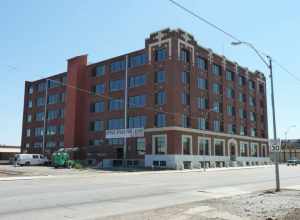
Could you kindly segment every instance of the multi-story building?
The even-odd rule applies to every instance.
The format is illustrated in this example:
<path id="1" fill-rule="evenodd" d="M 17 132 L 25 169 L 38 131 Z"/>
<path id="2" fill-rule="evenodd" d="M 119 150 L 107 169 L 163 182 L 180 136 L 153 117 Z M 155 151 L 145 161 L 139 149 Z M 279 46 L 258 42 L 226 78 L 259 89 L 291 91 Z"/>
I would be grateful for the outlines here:
<path id="1" fill-rule="evenodd" d="M 79 148 L 84 158 L 91 160 L 102 161 L 105 166 L 118 164 L 123 155 L 123 139 L 105 139 L 105 130 L 124 128 L 124 84 L 126 64 L 125 58 L 128 57 L 128 127 L 144 127 L 145 135 L 141 138 L 127 138 L 127 154 L 128 164 L 143 164 L 148 167 L 157 166 L 173 168 L 196 167 L 205 165 L 216 166 L 262 164 L 269 162 L 267 142 L 268 137 L 266 95 L 266 81 L 264 75 L 257 71 L 253 72 L 199 45 L 192 35 L 179 29 L 175 30 L 166 29 L 152 34 L 145 41 L 145 48 L 137 51 L 88 65 L 86 54 L 69 59 L 66 72 L 36 81 L 25 83 L 25 91 L 22 142 L 22 151 L 33 152 L 41 152 L 44 139 L 46 153 L 62 147 L 69 148 Z M 48 85 L 46 100 L 45 89 Z"/>

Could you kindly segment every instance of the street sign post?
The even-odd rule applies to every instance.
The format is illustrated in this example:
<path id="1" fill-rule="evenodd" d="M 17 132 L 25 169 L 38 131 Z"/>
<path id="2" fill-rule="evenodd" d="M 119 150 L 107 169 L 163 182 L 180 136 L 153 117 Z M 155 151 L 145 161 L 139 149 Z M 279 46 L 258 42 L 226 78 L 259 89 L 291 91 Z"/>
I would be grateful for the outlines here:
<path id="1" fill-rule="evenodd" d="M 281 150 L 281 140 L 279 139 L 273 139 L 269 140 L 269 146 L 270 152 L 280 152 Z"/>
<path id="2" fill-rule="evenodd" d="M 123 138 L 140 137 L 144 137 L 144 128 L 128 128 L 126 129 L 120 129 L 106 130 L 106 136 L 104 136 L 108 139 L 117 138 Z"/>

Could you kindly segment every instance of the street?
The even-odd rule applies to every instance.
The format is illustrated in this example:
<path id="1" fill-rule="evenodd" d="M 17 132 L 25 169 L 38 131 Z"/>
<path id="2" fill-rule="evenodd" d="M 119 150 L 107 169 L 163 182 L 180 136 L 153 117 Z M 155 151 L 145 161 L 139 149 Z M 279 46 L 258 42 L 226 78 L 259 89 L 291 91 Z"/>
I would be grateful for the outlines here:
<path id="1" fill-rule="evenodd" d="M 91 173 L 87 175 L 81 175 L 57 176 L 45 179 L 41 179 L 6 181 L 0 181 L 0 219 L 91 219 L 104 218 L 109 216 L 122 215 L 133 212 L 138 212 L 208 199 L 235 195 L 274 188 L 275 183 L 274 178 L 274 166 L 267 166 L 262 168 L 204 172 L 185 172 L 151 173 Z M 280 167 L 281 175 L 281 182 L 282 188 L 299 184 L 300 180 L 300 167 L 288 167 L 283 165 Z"/>

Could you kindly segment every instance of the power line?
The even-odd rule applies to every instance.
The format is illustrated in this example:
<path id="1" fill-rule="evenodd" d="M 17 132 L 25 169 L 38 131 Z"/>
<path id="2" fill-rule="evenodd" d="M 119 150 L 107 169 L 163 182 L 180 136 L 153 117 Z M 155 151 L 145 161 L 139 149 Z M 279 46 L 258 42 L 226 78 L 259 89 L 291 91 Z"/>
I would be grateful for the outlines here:
<path id="1" fill-rule="evenodd" d="M 232 34 L 226 31 L 217 25 L 209 21 L 205 18 L 196 13 L 179 3 L 174 0 L 167 0 L 179 8 L 185 11 L 194 17 L 200 20 L 205 23 L 221 32 L 232 39 L 239 42 L 244 42 Z M 291 76 L 295 79 L 300 82 L 300 78 L 295 74 L 290 71 L 276 60 L 272 55 L 272 59 L 280 68 Z M 266 56 L 271 56 L 267 54 L 260 50 L 256 50 L 258 51 Z"/>

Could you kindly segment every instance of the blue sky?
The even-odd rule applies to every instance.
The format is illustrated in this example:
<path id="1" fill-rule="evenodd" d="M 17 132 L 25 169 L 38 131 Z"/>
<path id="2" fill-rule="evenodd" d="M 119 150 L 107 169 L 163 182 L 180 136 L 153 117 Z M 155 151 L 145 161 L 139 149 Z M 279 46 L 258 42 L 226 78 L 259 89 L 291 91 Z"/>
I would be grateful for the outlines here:
<path id="1" fill-rule="evenodd" d="M 0 119 L 1 125 L 0 144 L 20 144 L 23 106 L 24 80 L 34 80 L 66 70 L 66 59 L 81 54 L 88 53 L 90 62 L 94 62 L 139 49 L 144 48 L 144 39 L 152 32 L 168 27 L 175 28 L 179 27 L 193 34 L 198 43 L 228 57 L 253 70 L 258 69 L 267 73 L 266 68 L 252 51 L 245 47 L 231 47 L 229 38 L 207 25 L 195 19 L 176 7 L 166 0 L 129 0 L 125 1 L 117 0 L 88 0 L 84 1 L 76 0 L 1 0 L 0 5 L 0 104 Z M 282 64 L 300 78 L 300 43 L 299 15 L 300 1 L 261 1 L 257 0 L 247 1 L 230 0 L 226 1 L 177 0 L 182 4 L 245 41 L 250 41 L 259 48 L 275 57 Z M 300 82 L 281 70 L 278 66 L 274 65 L 275 95 L 278 135 L 284 138 L 284 131 L 291 125 L 298 125 L 289 132 L 288 137 L 293 138 L 299 138 L 300 129 L 299 102 Z M 269 134 L 272 134 L 271 124 L 269 122 Z M 269 104 L 268 111 L 272 110 Z"/>

